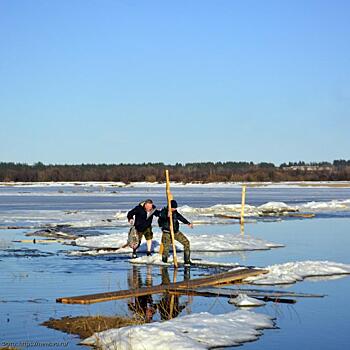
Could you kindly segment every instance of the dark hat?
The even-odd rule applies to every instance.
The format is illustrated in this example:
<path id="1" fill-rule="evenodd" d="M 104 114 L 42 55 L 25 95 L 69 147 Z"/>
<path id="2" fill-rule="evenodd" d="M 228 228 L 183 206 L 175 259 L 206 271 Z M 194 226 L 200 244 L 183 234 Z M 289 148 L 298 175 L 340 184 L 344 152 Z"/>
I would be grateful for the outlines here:
<path id="1" fill-rule="evenodd" d="M 171 199 L 171 208 L 177 208 L 178 206 L 177 201 L 173 199 L 172 201 Z"/>

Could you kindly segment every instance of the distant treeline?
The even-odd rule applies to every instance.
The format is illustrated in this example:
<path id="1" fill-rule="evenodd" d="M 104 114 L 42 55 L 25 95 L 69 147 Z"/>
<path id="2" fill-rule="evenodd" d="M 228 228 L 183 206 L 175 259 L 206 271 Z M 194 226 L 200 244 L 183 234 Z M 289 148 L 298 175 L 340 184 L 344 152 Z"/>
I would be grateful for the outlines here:
<path id="1" fill-rule="evenodd" d="M 118 181 L 126 183 L 143 181 L 152 182 L 164 182 L 164 170 L 169 169 L 172 181 L 188 183 L 193 182 L 215 182 L 242 181 L 246 182 L 265 181 L 341 181 L 350 180 L 350 160 L 336 160 L 331 163 L 327 162 L 307 163 L 301 161 L 285 163 L 278 166 L 272 163 L 234 162 L 207 162 L 166 165 L 162 163 L 124 164 L 92 164 L 70 165 L 46 165 L 40 162 L 32 165 L 17 163 L 0 162 L 0 182 L 35 182 L 58 181 Z"/>

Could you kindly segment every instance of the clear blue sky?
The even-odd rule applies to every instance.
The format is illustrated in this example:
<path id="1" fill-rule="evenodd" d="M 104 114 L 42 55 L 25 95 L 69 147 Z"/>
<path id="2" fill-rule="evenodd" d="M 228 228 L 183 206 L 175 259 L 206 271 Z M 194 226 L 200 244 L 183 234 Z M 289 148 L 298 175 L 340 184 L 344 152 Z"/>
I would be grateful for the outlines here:
<path id="1" fill-rule="evenodd" d="M 60 163 L 105 162 L 110 163 L 155 161 L 170 163 L 180 162 L 241 160 L 282 162 L 298 160 L 313 161 L 350 158 L 350 1 L 318 1 L 182 0 L 167 1 L 139 0 L 25 0 L 0 0 L 0 161 Z"/>

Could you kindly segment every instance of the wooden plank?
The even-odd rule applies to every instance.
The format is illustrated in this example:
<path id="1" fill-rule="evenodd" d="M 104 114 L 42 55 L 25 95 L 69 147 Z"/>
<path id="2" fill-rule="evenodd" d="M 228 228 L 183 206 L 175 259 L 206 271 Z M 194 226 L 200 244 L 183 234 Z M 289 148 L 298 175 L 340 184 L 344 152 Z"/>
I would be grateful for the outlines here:
<path id="1" fill-rule="evenodd" d="M 209 276 L 170 284 L 139 288 L 140 289 L 125 290 L 87 295 L 71 297 L 64 297 L 56 299 L 56 301 L 61 303 L 88 304 L 107 301 L 122 299 L 126 298 L 152 294 L 157 294 L 169 291 L 170 290 L 179 290 L 184 291 L 204 286 L 210 286 L 219 284 L 230 283 L 244 279 L 248 277 L 255 276 L 268 272 L 267 270 L 259 269 L 243 268 L 237 270 L 225 272 Z"/>
<path id="2" fill-rule="evenodd" d="M 226 263 L 219 263 L 206 261 L 202 262 L 201 259 L 197 259 L 193 258 L 195 259 L 191 259 L 191 267 L 221 269 L 225 269 L 225 270 L 242 267 L 247 268 L 255 268 L 255 266 L 242 266 L 234 264 Z M 130 261 L 130 263 L 137 265 L 142 265 L 161 266 L 166 267 L 172 265 L 169 263 L 165 264 L 161 262 L 155 262 L 139 261 L 135 260 L 137 261 Z M 184 266 L 184 263 L 180 262 L 181 263 L 177 262 L 179 266 Z"/>
<path id="3" fill-rule="evenodd" d="M 169 292 L 172 296 L 175 295 L 183 295 L 183 294 L 191 296 L 213 297 L 219 297 L 234 298 L 238 296 L 238 292 L 237 294 L 227 295 L 226 293 L 220 294 L 222 293 L 213 293 L 205 291 L 200 290 L 188 290 L 184 291 L 178 290 L 169 290 Z M 256 299 L 261 300 L 267 302 L 283 303 L 292 304 L 296 303 L 296 300 L 284 297 L 278 297 L 260 296 L 248 295 L 255 298 Z"/>
<path id="4" fill-rule="evenodd" d="M 235 297 L 241 294 L 245 294 L 252 297 L 258 297 L 281 298 L 291 297 L 296 298 L 322 298 L 326 296 L 324 294 L 320 294 L 300 293 L 289 291 L 254 289 L 234 289 L 230 288 L 210 287 L 203 287 L 193 290 L 188 290 L 189 293 L 195 293 L 192 295 L 216 296 L 225 297 Z M 177 293 L 177 290 L 171 291 L 170 289 L 170 293 L 171 292 Z"/>
<path id="5" fill-rule="evenodd" d="M 315 217 L 315 214 L 311 213 L 292 213 L 287 215 L 290 217 L 296 217 L 307 218 L 311 218 Z"/>
<path id="6" fill-rule="evenodd" d="M 38 239 L 34 238 L 29 240 L 30 239 L 14 240 L 10 242 L 17 243 L 28 243 L 39 244 L 56 243 L 62 243 L 66 241 L 62 239 Z"/>

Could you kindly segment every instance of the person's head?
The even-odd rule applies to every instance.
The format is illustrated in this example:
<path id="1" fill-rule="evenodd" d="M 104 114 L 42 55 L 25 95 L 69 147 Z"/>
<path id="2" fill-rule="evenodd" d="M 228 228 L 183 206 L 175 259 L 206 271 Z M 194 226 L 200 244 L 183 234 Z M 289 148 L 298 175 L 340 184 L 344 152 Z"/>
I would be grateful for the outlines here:
<path id="1" fill-rule="evenodd" d="M 147 212 L 150 212 L 153 208 L 153 201 L 151 199 L 147 199 L 144 203 L 144 207 Z"/>
<path id="2" fill-rule="evenodd" d="M 171 204 L 171 207 L 172 211 L 176 211 L 178 206 L 177 201 L 173 199 L 170 204 Z"/>

